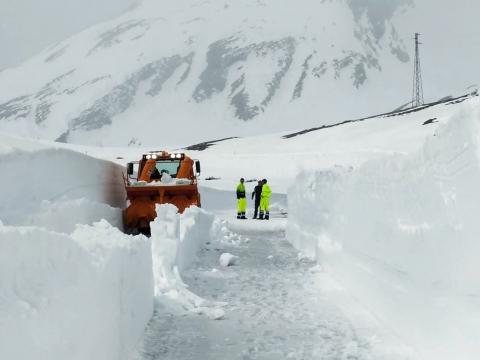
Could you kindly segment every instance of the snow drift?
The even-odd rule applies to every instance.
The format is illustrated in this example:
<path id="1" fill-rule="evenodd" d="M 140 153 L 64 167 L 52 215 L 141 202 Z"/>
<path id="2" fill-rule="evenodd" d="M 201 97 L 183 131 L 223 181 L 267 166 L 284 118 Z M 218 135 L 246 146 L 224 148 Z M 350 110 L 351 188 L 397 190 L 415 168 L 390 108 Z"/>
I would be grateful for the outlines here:
<path id="1" fill-rule="evenodd" d="M 35 227 L 0 227 L 0 359 L 30 359 L 34 358 L 49 359 L 125 359 L 139 337 L 151 315 L 153 306 L 153 289 L 149 241 L 140 237 L 134 238 L 127 236 L 104 221 L 92 225 L 79 226 L 70 236 Z"/>
<path id="2" fill-rule="evenodd" d="M 289 219 L 287 231 L 288 238 L 298 249 L 322 263 L 353 295 L 396 334 L 416 350 L 421 359 L 476 359 L 480 354 L 478 335 L 480 331 L 480 298 L 479 261 L 480 251 L 478 215 L 480 211 L 480 122 L 479 103 L 477 99 L 471 106 L 452 117 L 448 123 L 441 125 L 433 136 L 429 136 L 420 152 L 409 155 L 392 155 L 380 160 L 373 160 L 356 169 L 337 167 L 327 171 L 303 172 L 289 192 Z"/>
<path id="3" fill-rule="evenodd" d="M 114 207 L 123 205 L 124 193 L 120 166 L 70 151 L 25 140 L 2 136 L 0 162 L 2 169 L 0 185 L 3 189 L 0 210 L 0 359 L 85 359 L 112 360 L 125 359 L 142 333 L 153 311 L 153 282 L 151 248 L 147 238 L 126 236 L 118 229 L 112 226 L 121 224 L 121 210 Z"/>
<path id="4" fill-rule="evenodd" d="M 170 273 L 179 273 L 189 267 L 196 259 L 196 255 L 201 246 L 210 239 L 210 232 L 214 216 L 197 207 L 187 208 L 183 214 L 179 214 L 177 208 L 171 204 L 165 204 L 156 206 L 157 217 L 151 225 L 152 237 L 152 248 L 155 282 L 155 291 L 156 295 L 160 295 L 164 290 L 169 288 L 171 284 L 167 284 L 175 277 Z"/>
<path id="5" fill-rule="evenodd" d="M 109 162 L 92 158 L 76 152 L 63 149 L 46 148 L 36 151 L 26 151 L 17 148 L 0 156 L 0 165 L 2 169 L 2 175 L 0 179 L 0 186 L 4 190 L 0 207 L 0 219 L 7 224 L 22 224 L 28 215 L 42 210 L 42 201 L 53 202 L 61 200 L 82 199 L 106 204 L 115 207 L 123 207 L 125 199 L 125 192 L 122 177 L 122 167 Z M 77 221 L 82 221 L 76 212 Z"/>
<path id="6" fill-rule="evenodd" d="M 155 294 L 159 303 L 167 299 L 179 304 L 185 310 L 200 314 L 204 314 L 213 319 L 222 319 L 225 313 L 219 308 L 222 304 L 205 300 L 188 290 L 181 277 L 181 273 L 193 264 L 197 258 L 197 253 L 202 245 L 211 240 L 211 233 L 214 216 L 196 207 L 190 207 L 182 214 L 178 214 L 178 210 L 174 205 L 173 204 L 157 205 L 157 217 L 151 225 L 152 235 L 152 247 L 153 269 L 155 285 Z"/>

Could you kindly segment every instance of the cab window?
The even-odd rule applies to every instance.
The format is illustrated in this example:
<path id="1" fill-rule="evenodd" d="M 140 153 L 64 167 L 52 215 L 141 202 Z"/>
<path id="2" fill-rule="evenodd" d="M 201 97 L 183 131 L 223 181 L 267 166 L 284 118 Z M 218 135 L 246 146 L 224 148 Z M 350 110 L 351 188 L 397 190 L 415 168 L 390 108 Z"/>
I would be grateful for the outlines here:
<path id="1" fill-rule="evenodd" d="M 163 173 L 167 173 L 173 178 L 175 178 L 178 172 L 180 164 L 180 160 L 168 160 L 166 161 L 157 161 L 156 163 L 156 167 L 161 175 Z"/>

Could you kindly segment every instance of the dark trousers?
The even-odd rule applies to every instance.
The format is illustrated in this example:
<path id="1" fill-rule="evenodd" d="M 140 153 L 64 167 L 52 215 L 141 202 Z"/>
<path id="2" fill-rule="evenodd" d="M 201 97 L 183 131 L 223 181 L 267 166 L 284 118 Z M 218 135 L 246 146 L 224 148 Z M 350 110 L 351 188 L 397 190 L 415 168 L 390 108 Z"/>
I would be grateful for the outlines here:
<path id="1" fill-rule="evenodd" d="M 260 199 L 255 199 L 254 212 L 254 218 L 257 218 L 258 212 L 260 205 Z"/>

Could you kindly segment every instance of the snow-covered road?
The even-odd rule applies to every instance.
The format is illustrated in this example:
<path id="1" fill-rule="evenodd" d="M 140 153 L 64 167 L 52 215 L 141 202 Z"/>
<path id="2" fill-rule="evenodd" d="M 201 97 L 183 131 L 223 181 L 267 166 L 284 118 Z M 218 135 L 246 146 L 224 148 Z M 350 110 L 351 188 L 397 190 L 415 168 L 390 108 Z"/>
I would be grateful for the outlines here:
<path id="1" fill-rule="evenodd" d="M 227 303 L 224 308 L 226 314 L 224 320 L 212 320 L 205 316 L 189 313 L 167 303 L 158 304 L 156 312 L 147 329 L 137 358 L 147 360 L 218 359 L 371 359 L 368 341 L 356 335 L 354 328 L 342 313 L 314 284 L 317 277 L 318 267 L 311 261 L 299 258 L 293 247 L 286 241 L 283 229 L 285 219 L 274 219 L 270 223 L 262 222 L 229 220 L 224 222 L 224 228 L 230 229 L 203 247 L 196 265 L 182 275 L 185 282 L 194 293 L 210 300 Z M 226 252 L 239 256 L 235 266 L 223 267 L 219 264 L 219 256 Z"/>

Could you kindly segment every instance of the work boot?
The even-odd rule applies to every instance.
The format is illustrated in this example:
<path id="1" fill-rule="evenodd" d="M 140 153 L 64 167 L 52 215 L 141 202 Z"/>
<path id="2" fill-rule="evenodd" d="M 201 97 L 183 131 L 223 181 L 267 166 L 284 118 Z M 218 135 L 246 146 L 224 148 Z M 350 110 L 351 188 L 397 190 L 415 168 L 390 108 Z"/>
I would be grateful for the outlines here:
<path id="1" fill-rule="evenodd" d="M 244 213 L 241 214 L 241 219 L 247 219 L 246 216 L 246 214 Z"/>
<path id="2" fill-rule="evenodd" d="M 237 215 L 237 219 L 241 219 L 241 215 L 239 212 Z"/>
<path id="3" fill-rule="evenodd" d="M 266 213 L 265 218 L 265 220 L 269 220 L 269 213 Z"/>
<path id="4" fill-rule="evenodd" d="M 262 220 L 264 219 L 264 215 L 263 212 L 260 212 L 259 218 L 257 219 Z"/>

